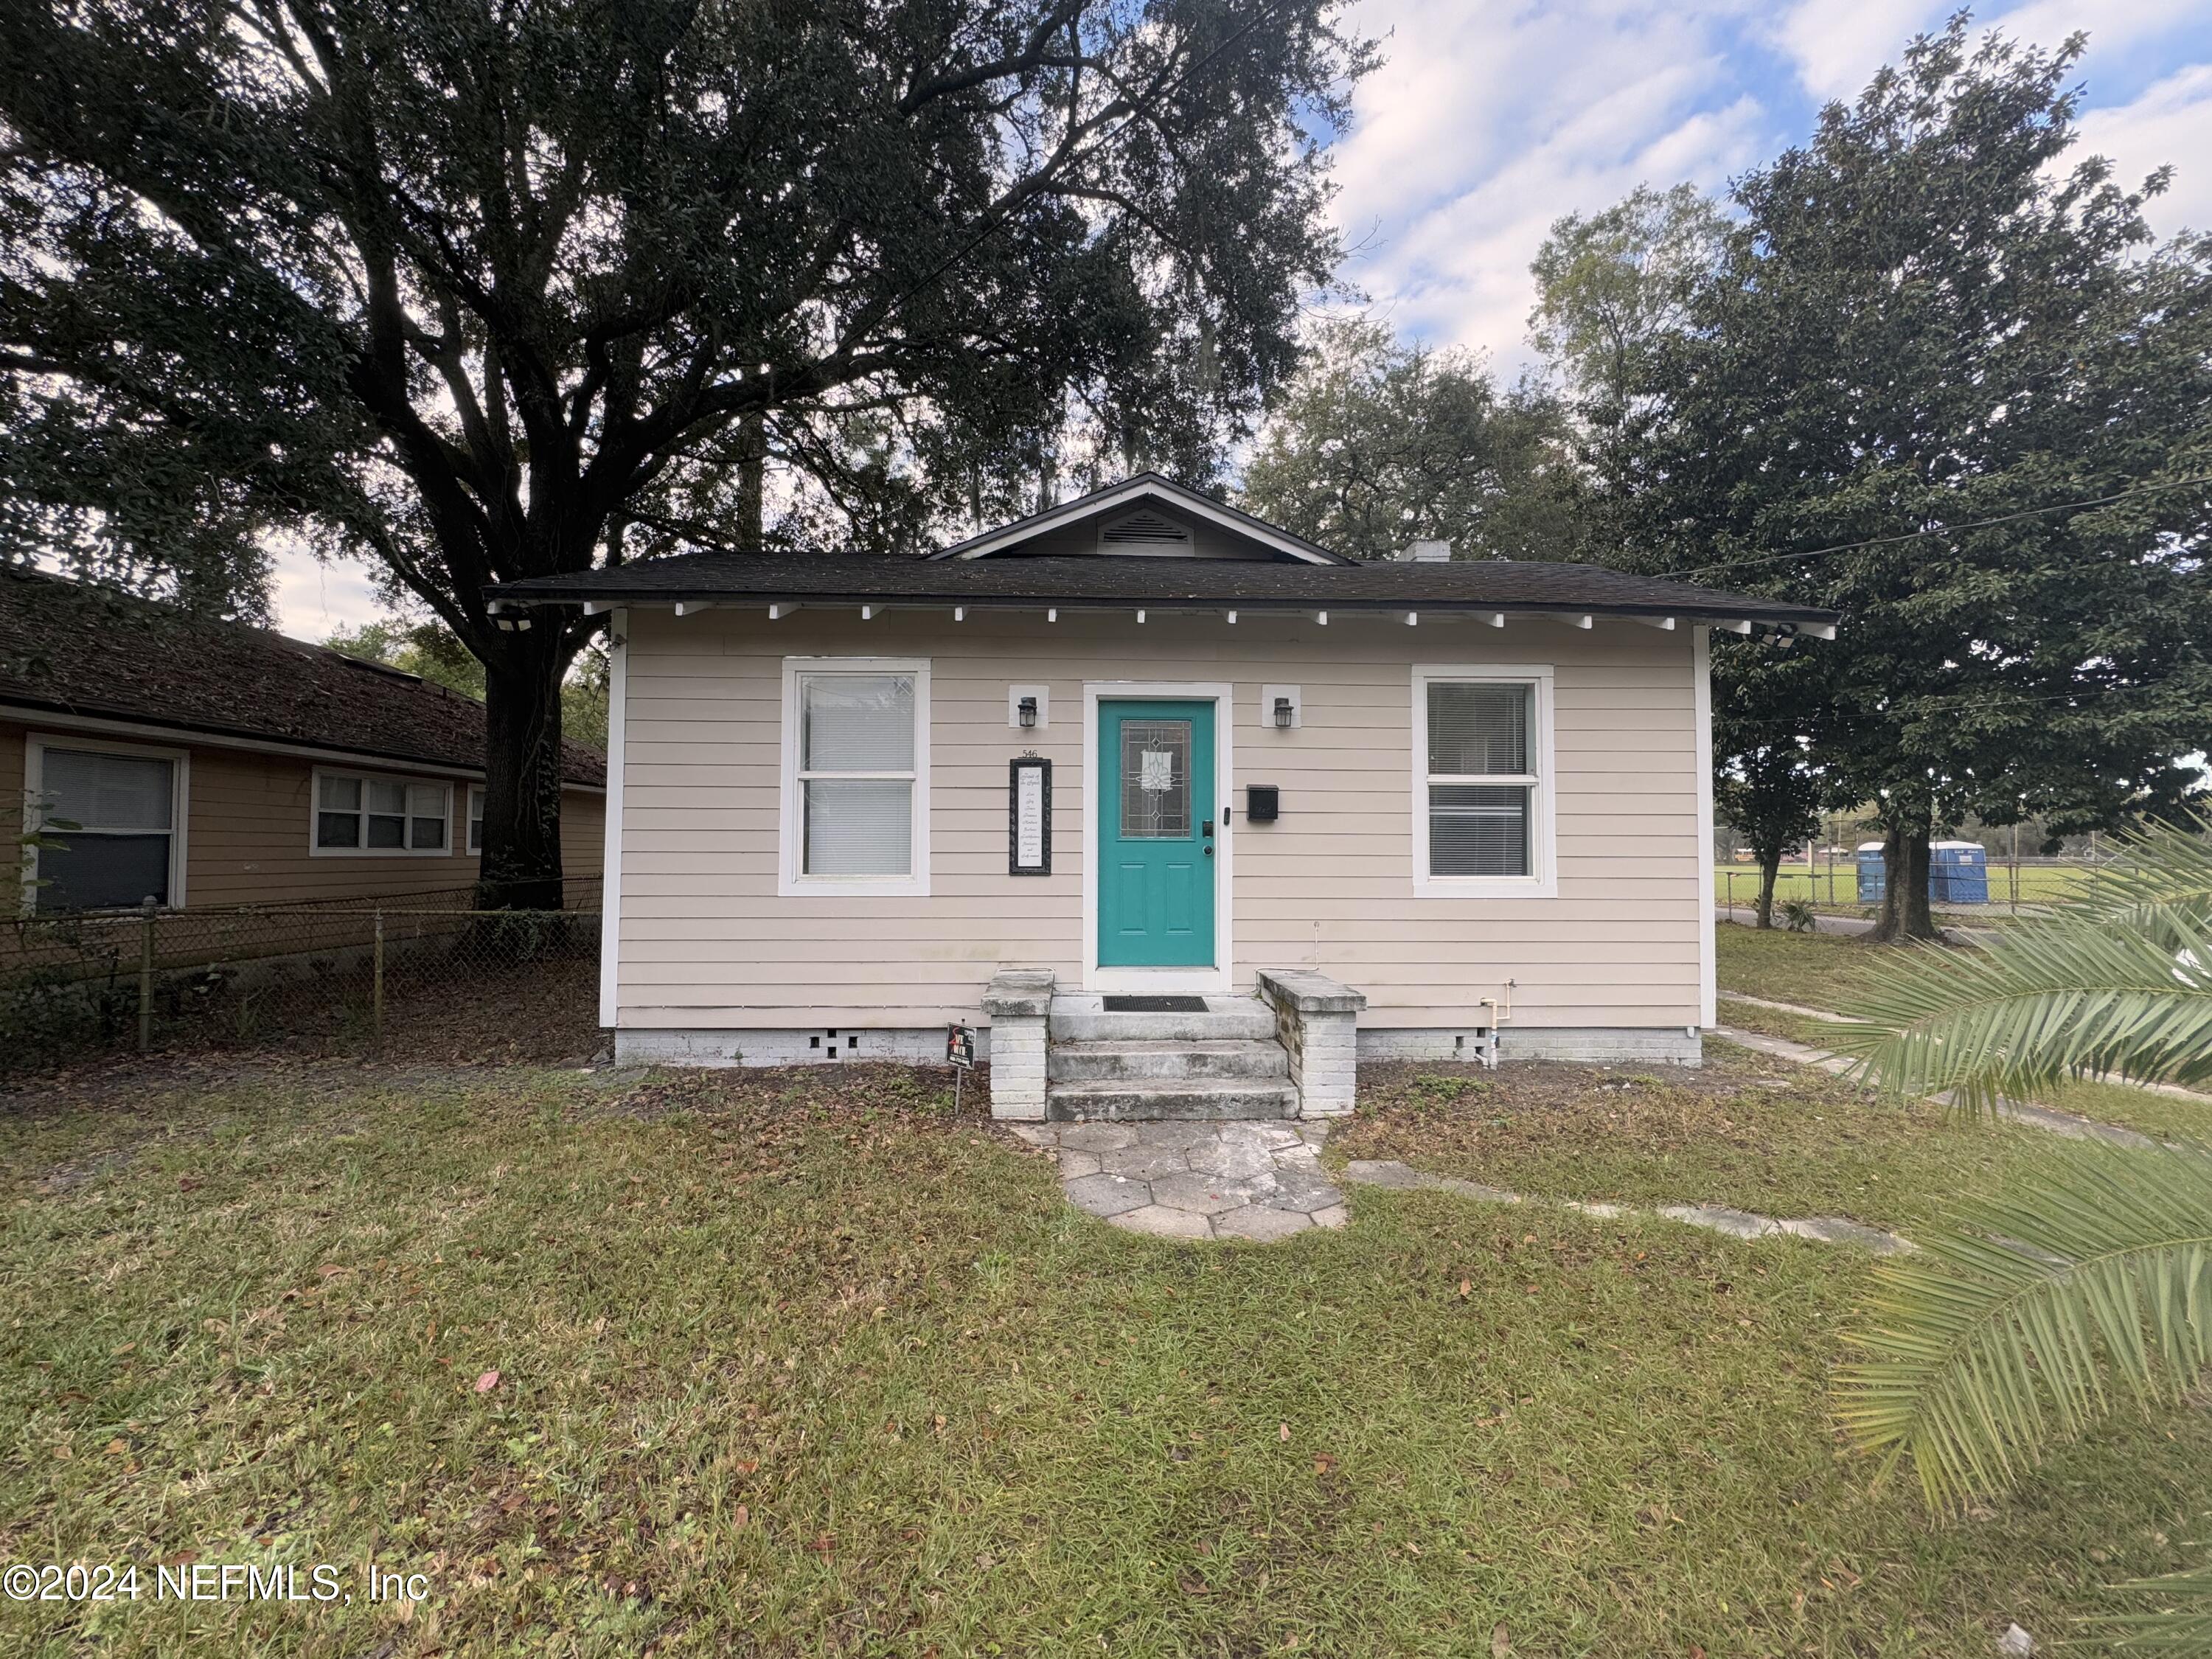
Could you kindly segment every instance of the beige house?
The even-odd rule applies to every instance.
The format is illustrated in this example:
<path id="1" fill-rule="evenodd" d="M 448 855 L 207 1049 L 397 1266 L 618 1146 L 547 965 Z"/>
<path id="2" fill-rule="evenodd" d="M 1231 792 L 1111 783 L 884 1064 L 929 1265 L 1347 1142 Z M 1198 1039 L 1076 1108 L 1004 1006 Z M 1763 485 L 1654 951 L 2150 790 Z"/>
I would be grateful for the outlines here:
<path id="1" fill-rule="evenodd" d="M 165 908 L 296 904 L 357 899 L 459 899 L 476 881 L 482 812 L 483 714 L 480 703 L 405 674 L 248 626 L 194 617 L 172 607 L 15 567 L 0 571 L 0 778 L 16 780 L 22 792 L 0 811 L 0 828 L 21 846 L 21 909 L 36 914 L 133 907 L 149 896 Z M 604 759 L 593 750 L 570 744 L 563 802 L 563 853 L 571 906 L 595 904 L 605 802 Z"/>
<path id="2" fill-rule="evenodd" d="M 984 1026 L 999 1109 L 1013 1115 L 1278 1115 L 1344 1109 L 1352 1056 L 1695 1059 L 1714 1012 L 1708 630 L 1832 635 L 1833 615 L 1586 566 L 1453 560 L 1436 544 L 1388 564 L 1354 563 L 1149 474 L 924 559 L 691 555 L 495 589 L 502 615 L 558 604 L 615 615 L 602 1014 L 623 1058 L 716 1063 L 942 1056 L 948 1024 Z"/>

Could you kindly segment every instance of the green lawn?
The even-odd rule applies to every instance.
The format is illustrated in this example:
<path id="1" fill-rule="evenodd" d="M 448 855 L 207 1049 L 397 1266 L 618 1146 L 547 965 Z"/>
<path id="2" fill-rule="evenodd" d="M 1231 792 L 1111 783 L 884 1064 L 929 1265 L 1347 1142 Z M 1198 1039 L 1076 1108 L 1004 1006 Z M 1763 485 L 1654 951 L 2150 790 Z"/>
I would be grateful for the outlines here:
<path id="1" fill-rule="evenodd" d="M 1856 908 L 1860 906 L 1855 864 L 1842 861 L 1832 871 L 1824 859 L 1810 868 L 1802 863 L 1784 864 L 1778 872 L 1777 901 L 1809 898 L 1819 906 Z M 2094 879 L 2089 866 L 2023 864 L 2019 871 L 2017 899 L 2023 905 L 2048 902 L 2081 890 Z M 1756 902 L 1760 875 L 1755 864 L 1737 863 L 1716 866 L 1716 893 L 1722 901 L 1747 905 Z M 1992 918 L 2008 911 L 2014 895 L 2010 866 L 1994 861 L 1986 866 L 1990 902 L 1985 908 Z"/>
<path id="2" fill-rule="evenodd" d="M 1731 990 L 1823 1011 L 1848 1012 L 1859 987 L 1880 971 L 1887 953 L 1939 947 L 1876 945 L 1850 936 L 1767 931 L 1723 923 L 1716 927 L 1718 982 L 1723 994 L 1721 1012 L 1725 1023 L 1825 1048 L 1837 1048 L 1838 1031 L 1833 1024 L 1726 998 Z M 2039 1093 L 2036 1103 L 2162 1136 L 2183 1137 L 2212 1144 L 2212 1103 L 2178 1098 L 2120 1083 L 2076 1079 L 2057 1085 Z"/>
<path id="3" fill-rule="evenodd" d="M 2047 1131 L 1960 1122 L 1935 1106 L 1883 1103 L 1843 1079 L 1715 1042 L 1702 1072 L 1545 1066 L 1446 1080 L 1433 1068 L 1370 1068 L 1363 1076 L 1363 1110 L 1351 1131 L 1332 1139 L 1331 1152 L 1345 1158 L 1399 1158 L 1417 1166 L 1546 1198 L 1599 1199 L 1634 1204 L 1714 1203 L 1775 1216 L 1840 1215 L 1907 1234 L 1942 1215 L 1957 1194 L 2012 1188 L 2048 1170 L 2060 1146 Z"/>
<path id="4" fill-rule="evenodd" d="M 1982 1654 L 2009 1621 L 2060 1636 L 2069 1614 L 2113 1605 L 2101 1583 L 2187 1564 L 2212 1482 L 2212 1412 L 2126 1419 L 2064 1454 L 2020 1497 L 1960 1522 L 1932 1523 L 1904 1490 L 1875 1491 L 1831 1431 L 1826 1385 L 1869 1264 L 1850 1252 L 1361 1188 L 1351 1227 L 1264 1248 L 1175 1245 L 1124 1236 L 1066 1206 L 1045 1159 L 951 1112 L 940 1079 L 880 1068 L 694 1076 L 623 1087 L 554 1070 L 199 1066 L 140 1088 L 125 1081 L 17 1100 L 1 1124 L 1 1522 L 8 1560 L 342 1564 L 351 1605 L 0 1603 L 0 1646 L 11 1652 L 723 1654 L 1487 1655 L 1498 1625 L 1516 1655 Z M 1485 1171 L 1550 1189 L 1824 1204 L 1886 1223 L 1917 1218 L 1943 1194 L 2026 1168 L 2013 1139 L 1873 1111 L 1855 1096 L 1747 1060 L 1674 1127 L 1640 1126 L 1648 1085 L 1616 1073 L 1377 1074 L 1363 1136 L 1449 1163 L 1525 1108 L 1547 1120 Z M 362 1562 L 428 1575 L 432 1595 L 407 1619 L 358 1593 Z"/>
<path id="5" fill-rule="evenodd" d="M 1780 928 L 1764 931 L 1740 924 L 1723 922 L 1715 925 L 1719 988 L 1821 1010 L 1844 1012 L 1868 976 L 1879 970 L 1886 957 L 1899 951 L 1936 947 L 1879 945 L 1857 936 L 1814 933 L 1794 933 Z"/>

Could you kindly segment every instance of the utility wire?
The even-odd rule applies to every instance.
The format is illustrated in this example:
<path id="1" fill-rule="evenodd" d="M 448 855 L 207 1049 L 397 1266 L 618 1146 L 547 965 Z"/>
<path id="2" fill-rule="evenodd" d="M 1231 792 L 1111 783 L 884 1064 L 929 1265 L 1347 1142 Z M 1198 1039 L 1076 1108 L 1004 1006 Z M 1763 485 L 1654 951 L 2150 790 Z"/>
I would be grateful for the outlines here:
<path id="1" fill-rule="evenodd" d="M 1820 557 L 1829 555 L 1994 526 L 2055 512 L 2078 510 L 2105 505 L 2136 495 L 2212 483 L 2212 473 L 2132 487 L 2100 497 L 2039 507 L 1951 526 L 1942 526 L 1802 551 L 1725 561 L 1703 566 L 1662 573 L 1662 579 L 1687 578 L 1738 568 Z"/>

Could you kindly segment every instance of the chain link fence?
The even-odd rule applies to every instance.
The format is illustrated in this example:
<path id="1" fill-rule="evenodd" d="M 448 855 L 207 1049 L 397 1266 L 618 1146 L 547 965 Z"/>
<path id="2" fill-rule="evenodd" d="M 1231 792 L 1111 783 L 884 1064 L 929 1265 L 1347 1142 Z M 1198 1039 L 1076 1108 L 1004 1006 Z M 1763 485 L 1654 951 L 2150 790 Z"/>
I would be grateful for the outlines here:
<path id="1" fill-rule="evenodd" d="M 1959 904 L 1936 901 L 1937 909 L 1981 912 L 2029 913 L 2074 895 L 2094 896 L 2107 860 L 2027 860 L 2001 861 L 1992 859 L 1983 868 L 1988 895 L 1985 903 Z M 1849 909 L 1869 905 L 1859 895 L 1856 860 L 1846 856 L 1831 860 L 1823 856 L 1808 867 L 1802 860 L 1784 863 L 1777 876 L 1775 902 L 1808 901 L 1820 908 Z M 1739 861 L 1716 869 L 1717 897 L 1725 907 L 1748 906 L 1756 902 L 1761 878 L 1756 864 Z"/>
<path id="2" fill-rule="evenodd" d="M 306 1053 L 386 1052 L 456 1060 L 588 1057 L 597 1047 L 596 977 L 600 921 L 596 890 L 570 895 L 591 906 L 556 911 L 478 910 L 466 889 L 300 905 L 21 916 L 0 927 L 0 1073 L 28 1071 L 104 1052 L 273 1048 Z"/>

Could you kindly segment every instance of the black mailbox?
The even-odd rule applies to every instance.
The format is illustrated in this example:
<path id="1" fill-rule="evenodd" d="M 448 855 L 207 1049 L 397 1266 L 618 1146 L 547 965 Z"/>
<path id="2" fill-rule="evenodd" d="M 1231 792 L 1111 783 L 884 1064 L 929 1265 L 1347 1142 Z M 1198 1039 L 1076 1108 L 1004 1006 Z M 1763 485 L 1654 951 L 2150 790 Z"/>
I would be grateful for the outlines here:
<path id="1" fill-rule="evenodd" d="M 1279 816 L 1279 793 L 1278 786 L 1248 785 L 1246 816 L 1249 823 L 1273 823 Z"/>

